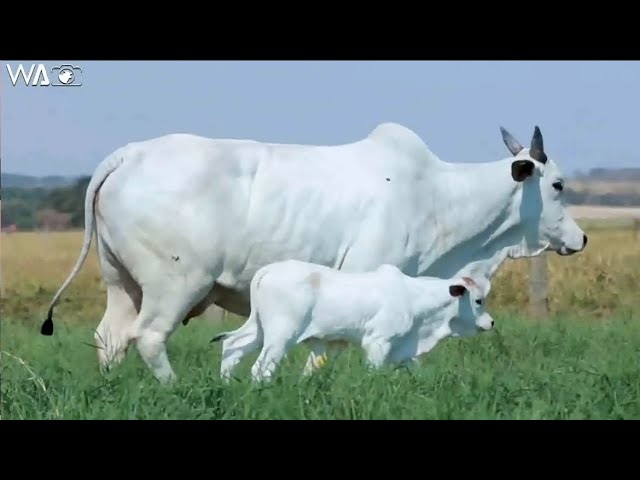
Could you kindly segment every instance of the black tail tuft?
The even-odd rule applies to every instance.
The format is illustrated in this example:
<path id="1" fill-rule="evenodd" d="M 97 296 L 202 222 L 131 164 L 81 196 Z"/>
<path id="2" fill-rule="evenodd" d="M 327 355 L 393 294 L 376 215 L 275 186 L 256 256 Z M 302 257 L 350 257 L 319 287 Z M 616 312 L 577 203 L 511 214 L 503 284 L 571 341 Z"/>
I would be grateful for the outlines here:
<path id="1" fill-rule="evenodd" d="M 210 340 L 210 343 L 213 343 L 224 339 L 229 335 L 225 332 L 224 332 L 217 335 Z"/>
<path id="2" fill-rule="evenodd" d="M 49 308 L 48 314 L 47 318 L 43 323 L 41 327 L 41 334 L 47 336 L 51 336 L 53 333 L 53 323 L 52 318 L 53 312 L 53 308 Z"/>

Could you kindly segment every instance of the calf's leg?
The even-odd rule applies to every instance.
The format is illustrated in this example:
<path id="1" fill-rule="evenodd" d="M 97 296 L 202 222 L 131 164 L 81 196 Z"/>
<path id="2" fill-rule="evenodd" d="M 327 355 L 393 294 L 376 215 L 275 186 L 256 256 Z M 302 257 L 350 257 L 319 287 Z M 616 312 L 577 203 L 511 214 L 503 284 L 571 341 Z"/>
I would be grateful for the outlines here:
<path id="1" fill-rule="evenodd" d="M 220 370 L 220 376 L 224 379 L 229 379 L 232 373 L 235 368 L 245 356 L 257 350 L 262 345 L 262 339 L 261 330 L 253 314 L 241 327 L 225 336 L 222 345 L 222 356 Z"/>
<path id="2" fill-rule="evenodd" d="M 270 381 L 275 370 L 280 362 L 285 356 L 287 351 L 287 343 L 279 342 L 274 344 L 264 346 L 256 361 L 252 367 L 251 372 L 253 380 L 257 382 Z"/>
<path id="3" fill-rule="evenodd" d="M 307 359 L 303 372 L 303 376 L 309 376 L 315 371 L 322 367 L 330 360 L 334 360 L 347 348 L 347 342 L 341 341 L 331 341 L 327 342 L 322 340 L 314 339 L 307 342 L 311 350 L 310 354 Z"/>
<path id="4" fill-rule="evenodd" d="M 306 342 L 311 351 L 308 357 L 303 370 L 303 376 L 309 376 L 316 370 L 322 367 L 328 359 L 326 343 L 320 340 L 313 339 Z"/>
<path id="5" fill-rule="evenodd" d="M 389 361 L 389 357 L 392 345 L 387 339 L 377 339 L 376 340 L 368 342 L 363 346 L 366 353 L 366 363 L 371 368 L 379 368 Z"/>
<path id="6" fill-rule="evenodd" d="M 269 324 L 275 328 L 263 332 L 263 347 L 254 364 L 251 370 L 252 377 L 254 381 L 260 382 L 271 379 L 275 370 L 280 362 L 286 355 L 289 349 L 296 344 L 295 324 L 284 319 L 281 321 L 277 320 Z"/>

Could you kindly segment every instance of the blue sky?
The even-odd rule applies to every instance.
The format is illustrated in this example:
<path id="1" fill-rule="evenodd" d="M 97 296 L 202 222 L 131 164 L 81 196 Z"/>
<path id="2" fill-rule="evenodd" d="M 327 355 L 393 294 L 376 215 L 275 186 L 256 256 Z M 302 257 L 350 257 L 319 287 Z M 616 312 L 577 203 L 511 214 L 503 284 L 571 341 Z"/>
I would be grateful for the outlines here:
<path id="1" fill-rule="evenodd" d="M 44 62 L 49 68 L 61 63 L 71 63 L 82 66 L 82 86 L 75 88 L 11 86 L 5 62 L 1 60 L 1 143 L 3 172 L 48 175 L 90 174 L 101 159 L 118 147 L 128 143 L 168 133 L 187 132 L 214 137 L 241 137 L 267 141 L 324 144 L 343 143 L 362 138 L 381 122 L 395 121 L 414 129 L 442 160 L 457 162 L 491 161 L 508 156 L 498 128 L 502 124 L 527 146 L 535 124 L 540 125 L 548 155 L 557 160 L 567 173 L 597 167 L 640 167 L 640 154 L 635 144 L 640 132 L 640 62 L 493 62 L 489 61 L 413 62 L 292 62 L 85 62 Z M 23 62 L 26 67 L 39 61 L 8 61 L 11 67 Z"/>

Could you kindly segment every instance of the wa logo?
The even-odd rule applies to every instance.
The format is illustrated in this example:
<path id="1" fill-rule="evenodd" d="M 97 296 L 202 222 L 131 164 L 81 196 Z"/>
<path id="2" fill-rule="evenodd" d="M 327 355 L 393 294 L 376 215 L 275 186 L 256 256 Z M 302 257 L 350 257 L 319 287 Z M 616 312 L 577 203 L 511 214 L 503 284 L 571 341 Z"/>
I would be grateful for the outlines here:
<path id="1" fill-rule="evenodd" d="M 15 86 L 19 83 L 24 83 L 25 86 L 41 87 L 56 86 L 82 86 L 82 67 L 76 66 L 69 64 L 64 64 L 52 67 L 49 71 L 44 64 L 32 64 L 28 70 L 21 63 L 15 68 L 8 64 L 5 65 L 9 75 L 11 84 Z M 20 78 L 23 81 L 19 82 Z"/>

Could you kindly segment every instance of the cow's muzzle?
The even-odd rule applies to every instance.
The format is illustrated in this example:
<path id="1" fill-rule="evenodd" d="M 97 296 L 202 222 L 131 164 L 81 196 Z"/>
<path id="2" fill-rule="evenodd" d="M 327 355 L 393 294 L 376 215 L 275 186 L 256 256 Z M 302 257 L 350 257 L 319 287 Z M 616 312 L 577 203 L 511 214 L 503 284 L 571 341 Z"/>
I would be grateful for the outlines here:
<path id="1" fill-rule="evenodd" d="M 584 233 L 583 235 L 583 243 L 581 248 L 579 249 L 574 249 L 564 246 L 559 248 L 556 252 L 557 253 L 561 256 L 568 256 L 580 252 L 585 249 L 588 241 L 588 237 Z"/>

